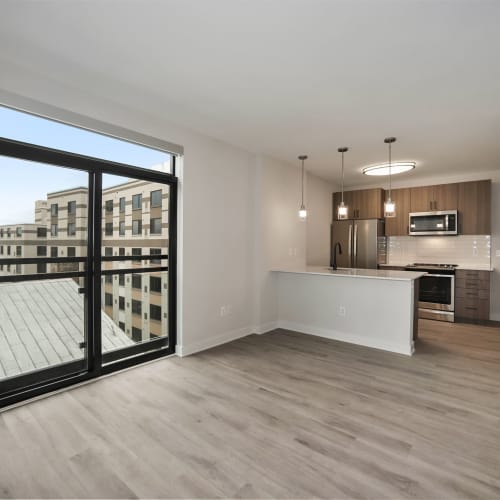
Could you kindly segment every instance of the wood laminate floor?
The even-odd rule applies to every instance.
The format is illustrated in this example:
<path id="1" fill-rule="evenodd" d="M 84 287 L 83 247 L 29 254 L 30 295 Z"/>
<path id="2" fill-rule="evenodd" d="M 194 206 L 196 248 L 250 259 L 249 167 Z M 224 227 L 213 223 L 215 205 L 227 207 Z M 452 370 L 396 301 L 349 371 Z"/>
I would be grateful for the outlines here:
<path id="1" fill-rule="evenodd" d="M 0 497 L 27 498 L 235 497 L 240 498 L 500 498 L 500 328 L 440 323 L 423 320 L 420 324 L 420 340 L 413 358 L 281 330 L 262 336 L 251 336 L 184 359 L 172 358 L 146 365 L 0 414 Z"/>

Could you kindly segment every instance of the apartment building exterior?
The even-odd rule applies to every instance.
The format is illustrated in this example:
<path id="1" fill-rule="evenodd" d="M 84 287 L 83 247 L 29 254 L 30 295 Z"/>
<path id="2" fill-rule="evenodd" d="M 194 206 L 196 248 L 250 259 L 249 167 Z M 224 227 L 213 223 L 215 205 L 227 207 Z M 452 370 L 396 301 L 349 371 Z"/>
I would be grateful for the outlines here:
<path id="1" fill-rule="evenodd" d="M 168 254 L 168 186 L 137 180 L 128 181 L 102 190 L 102 255 L 106 257 L 117 257 Z M 0 258 L 31 257 L 82 257 L 87 255 L 88 222 L 88 191 L 86 186 L 49 193 L 46 200 L 35 201 L 35 223 L 0 226 Z M 167 263 L 159 258 L 131 261 L 103 262 L 103 270 L 123 271 L 117 274 L 107 274 L 102 277 L 102 309 L 127 336 L 136 342 L 167 335 L 168 323 L 168 272 L 132 272 L 141 269 L 158 267 Z M 28 274 L 84 270 L 84 263 L 32 264 L 3 265 L 0 271 L 13 274 Z"/>
<path id="2" fill-rule="evenodd" d="M 46 256 L 47 248 L 47 230 L 45 226 L 41 226 L 37 224 L 30 223 L 26 224 L 10 224 L 0 226 L 0 259 L 32 258 L 37 257 Z M 46 267 L 42 264 L 23 264 L 15 263 L 13 264 L 0 264 L 0 272 L 8 274 L 32 274 L 46 272 Z"/>

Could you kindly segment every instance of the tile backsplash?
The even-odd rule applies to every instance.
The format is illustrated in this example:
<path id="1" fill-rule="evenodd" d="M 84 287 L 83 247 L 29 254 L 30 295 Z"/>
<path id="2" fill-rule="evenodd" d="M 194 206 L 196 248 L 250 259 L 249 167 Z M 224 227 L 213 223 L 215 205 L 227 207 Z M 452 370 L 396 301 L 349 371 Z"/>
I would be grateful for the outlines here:
<path id="1" fill-rule="evenodd" d="M 457 264 L 463 266 L 468 265 L 489 268 L 491 264 L 491 235 L 460 235 L 458 236 L 421 236 L 415 237 L 409 236 L 389 237 L 387 243 L 387 263 L 393 265 L 404 265 L 415 262 L 432 263 L 444 263 Z"/>

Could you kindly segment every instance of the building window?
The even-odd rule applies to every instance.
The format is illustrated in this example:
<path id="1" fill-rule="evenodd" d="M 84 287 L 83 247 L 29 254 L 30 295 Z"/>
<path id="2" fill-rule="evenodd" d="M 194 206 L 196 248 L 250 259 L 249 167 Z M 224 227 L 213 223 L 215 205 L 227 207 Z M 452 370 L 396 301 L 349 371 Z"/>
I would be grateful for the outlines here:
<path id="1" fill-rule="evenodd" d="M 113 280 L 113 276 L 110 274 L 108 274 L 104 276 L 105 283 L 112 284 Z"/>
<path id="2" fill-rule="evenodd" d="M 121 275 L 118 275 L 119 286 L 125 286 L 125 275 L 123 274 L 119 274 Z"/>
<path id="3" fill-rule="evenodd" d="M 58 256 L 58 247 L 51 247 L 51 251 L 50 249 L 51 254 L 51 258 L 57 258 Z"/>
<path id="4" fill-rule="evenodd" d="M 17 227 L 16 230 L 16 235 L 17 237 L 21 237 L 22 235 L 22 229 L 21 227 Z"/>
<path id="5" fill-rule="evenodd" d="M 67 247 L 67 257 L 75 257 L 76 255 L 76 247 Z"/>
<path id="6" fill-rule="evenodd" d="M 113 255 L 113 251 L 112 247 L 105 247 L 105 255 L 106 257 L 111 256 Z"/>
<path id="7" fill-rule="evenodd" d="M 69 201 L 67 207 L 68 215 L 75 215 L 76 213 L 76 201 Z"/>
<path id="8" fill-rule="evenodd" d="M 159 248 L 151 248 L 150 251 L 150 255 L 161 255 L 161 249 Z M 161 259 L 153 258 L 149 261 L 153 264 L 161 264 Z"/>
<path id="9" fill-rule="evenodd" d="M 162 192 L 161 190 L 151 191 L 151 207 L 161 207 L 162 205 Z"/>
<path id="10" fill-rule="evenodd" d="M 150 319 L 152 320 L 161 321 L 161 306 L 150 304 Z"/>
<path id="11" fill-rule="evenodd" d="M 123 322 L 119 322 L 118 324 L 120 329 L 125 332 L 125 323 Z"/>
<path id="12" fill-rule="evenodd" d="M 119 296 L 119 309 L 121 310 L 125 310 L 125 298 L 121 296 Z"/>
<path id="13" fill-rule="evenodd" d="M 9 239 L 11 235 L 11 231 L 9 227 L 7 230 L 7 236 Z"/>
<path id="14" fill-rule="evenodd" d="M 11 247 L 9 246 L 7 246 L 7 255 L 11 255 Z"/>
<path id="15" fill-rule="evenodd" d="M 113 211 L 113 200 L 107 200 L 105 203 L 105 209 L 106 213 L 112 213 Z"/>
<path id="16" fill-rule="evenodd" d="M 138 235 L 142 234 L 142 221 L 140 220 L 133 220 L 132 223 L 132 234 L 134 235 Z"/>
<path id="17" fill-rule="evenodd" d="M 132 314 L 141 315 L 142 309 L 142 302 L 138 300 L 132 300 Z"/>
<path id="18" fill-rule="evenodd" d="M 141 275 L 135 274 L 133 274 L 132 277 L 132 287 L 137 289 L 141 289 L 142 283 L 142 279 Z"/>
<path id="19" fill-rule="evenodd" d="M 132 248 L 132 256 L 141 256 L 142 254 L 142 249 L 140 248 Z"/>
<path id="20" fill-rule="evenodd" d="M 16 264 L 16 274 L 21 274 L 22 272 L 22 268 L 21 264 Z"/>
<path id="21" fill-rule="evenodd" d="M 125 248 L 121 247 L 120 249 L 119 247 L 119 256 L 125 256 Z"/>
<path id="22" fill-rule="evenodd" d="M 55 217 L 58 216 L 58 204 L 51 204 L 51 210 L 50 208 L 51 216 Z"/>
<path id="23" fill-rule="evenodd" d="M 113 304 L 113 295 L 110 293 L 105 293 L 105 305 L 108 306 L 112 306 Z"/>
<path id="24" fill-rule="evenodd" d="M 110 223 L 106 223 L 105 226 L 105 235 L 108 236 L 112 236 L 113 234 L 113 224 L 112 222 Z"/>
<path id="25" fill-rule="evenodd" d="M 1 246 L 0 247 L 0 255 L 3 255 L 4 253 L 4 249 L 3 245 Z"/>
<path id="26" fill-rule="evenodd" d="M 0 229 L 0 238 L 3 238 L 4 234 L 4 230 L 2 229 Z"/>
<path id="27" fill-rule="evenodd" d="M 47 228 L 43 227 L 39 227 L 38 229 L 37 227 L 37 237 L 44 237 L 44 239 L 47 235 Z"/>
<path id="28" fill-rule="evenodd" d="M 20 246 L 16 246 L 16 256 L 21 257 L 22 255 L 22 247 Z"/>
<path id="29" fill-rule="evenodd" d="M 124 213 L 125 211 L 125 197 L 121 197 L 119 200 L 119 211 L 120 213 Z"/>
<path id="30" fill-rule="evenodd" d="M 120 221 L 119 224 L 119 235 L 121 236 L 125 236 L 125 221 Z"/>
<path id="31" fill-rule="evenodd" d="M 153 234 L 160 234 L 161 232 L 161 218 L 152 218 L 150 221 L 150 233 Z"/>
<path id="32" fill-rule="evenodd" d="M 68 223 L 67 230 L 67 231 L 68 236 L 74 236 L 76 233 L 76 224 L 74 223 Z"/>
<path id="33" fill-rule="evenodd" d="M 132 327 L 132 340 L 136 342 L 141 342 L 142 340 L 142 330 L 138 328 L 134 327 Z"/>
<path id="34" fill-rule="evenodd" d="M 47 264 L 45 263 L 37 263 L 37 273 L 46 273 L 47 271 Z"/>
<path id="35" fill-rule="evenodd" d="M 47 247 L 45 246 L 37 246 L 37 256 L 47 256 Z"/>
<path id="36" fill-rule="evenodd" d="M 51 227 L 51 236 L 56 237 L 58 236 L 58 225 L 56 224 L 52 224 Z"/>
<path id="37" fill-rule="evenodd" d="M 161 291 L 161 278 L 159 277 L 151 276 L 150 279 L 150 291 L 160 293 Z"/>
<path id="38" fill-rule="evenodd" d="M 142 194 L 137 194 L 132 196 L 132 209 L 135 210 L 142 209 Z"/>

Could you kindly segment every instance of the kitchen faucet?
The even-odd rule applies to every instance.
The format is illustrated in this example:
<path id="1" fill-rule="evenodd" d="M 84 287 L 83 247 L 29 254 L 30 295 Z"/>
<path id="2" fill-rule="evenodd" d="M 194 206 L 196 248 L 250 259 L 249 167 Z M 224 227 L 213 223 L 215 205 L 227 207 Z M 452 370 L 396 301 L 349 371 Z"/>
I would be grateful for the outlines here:
<path id="1" fill-rule="evenodd" d="M 333 271 L 337 269 L 337 256 L 336 251 L 338 246 L 339 254 L 340 255 L 342 255 L 342 248 L 340 242 L 335 243 L 335 244 L 333 248 L 333 255 L 332 266 L 331 266 Z"/>

